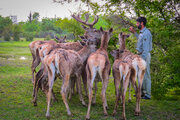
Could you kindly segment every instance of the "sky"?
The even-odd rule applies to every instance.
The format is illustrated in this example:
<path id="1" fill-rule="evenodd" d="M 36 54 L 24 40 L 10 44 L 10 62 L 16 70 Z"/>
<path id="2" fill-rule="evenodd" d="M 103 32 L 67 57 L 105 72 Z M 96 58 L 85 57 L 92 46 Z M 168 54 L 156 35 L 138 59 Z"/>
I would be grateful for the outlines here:
<path id="1" fill-rule="evenodd" d="M 58 17 L 64 18 L 65 17 L 70 17 L 72 11 L 73 12 L 77 12 L 79 8 L 80 2 L 74 2 L 70 4 L 66 4 L 62 5 L 58 3 L 54 3 L 53 0 L 0 0 L 0 15 L 4 17 L 6 17 L 12 15 L 16 15 L 17 17 L 18 22 L 23 21 L 27 21 L 28 18 L 27 17 L 29 14 L 31 10 L 32 14 L 34 12 L 38 12 L 40 15 L 40 20 L 45 17 L 51 18 Z M 88 10 L 87 9 L 86 5 L 82 5 L 81 3 L 83 9 L 86 10 Z"/>

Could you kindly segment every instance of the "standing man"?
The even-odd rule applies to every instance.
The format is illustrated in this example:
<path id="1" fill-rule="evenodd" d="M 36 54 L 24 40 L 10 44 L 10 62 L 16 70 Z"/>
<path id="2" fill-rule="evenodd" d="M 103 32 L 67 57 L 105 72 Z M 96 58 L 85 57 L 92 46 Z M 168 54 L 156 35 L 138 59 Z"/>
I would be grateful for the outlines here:
<path id="1" fill-rule="evenodd" d="M 146 71 L 144 77 L 142 88 L 142 99 L 151 99 L 151 83 L 150 68 L 150 64 L 151 56 L 150 51 L 152 51 L 152 37 L 151 33 L 145 26 L 147 21 L 145 17 L 140 17 L 135 21 L 137 21 L 136 25 L 140 31 L 140 34 L 136 34 L 138 33 L 133 29 L 135 28 L 131 27 L 129 29 L 134 35 L 135 33 L 136 38 L 138 39 L 137 46 L 136 50 L 138 51 L 138 55 L 139 55 L 146 61 L 147 65 Z"/>

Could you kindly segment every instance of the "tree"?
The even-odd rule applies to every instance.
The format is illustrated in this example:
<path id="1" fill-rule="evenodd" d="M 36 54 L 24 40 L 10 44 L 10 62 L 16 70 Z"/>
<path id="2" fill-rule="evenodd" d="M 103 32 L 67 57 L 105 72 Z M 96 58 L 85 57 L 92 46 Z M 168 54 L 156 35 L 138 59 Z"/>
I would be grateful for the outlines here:
<path id="1" fill-rule="evenodd" d="M 10 40 L 11 28 L 12 27 L 12 22 L 11 19 L 9 17 L 2 17 L 2 16 L 0 16 L 0 38 L 1 36 L 4 36 L 5 38 L 8 38 L 8 40 Z M 6 36 L 6 37 L 5 36 Z M 9 37 L 8 37 L 9 36 Z M 7 40 L 7 39 L 6 39 Z"/>
<path id="2" fill-rule="evenodd" d="M 13 35 L 12 36 L 14 41 L 19 41 L 20 37 L 20 33 L 22 32 L 22 29 L 20 25 L 14 24 L 13 27 L 12 31 Z"/>
<path id="3" fill-rule="evenodd" d="M 40 16 L 38 12 L 34 12 L 32 16 L 33 20 L 34 20 L 38 21 Z"/>
<path id="4" fill-rule="evenodd" d="M 30 10 L 30 13 L 28 17 L 28 20 L 31 24 L 32 20 L 32 15 Z"/>

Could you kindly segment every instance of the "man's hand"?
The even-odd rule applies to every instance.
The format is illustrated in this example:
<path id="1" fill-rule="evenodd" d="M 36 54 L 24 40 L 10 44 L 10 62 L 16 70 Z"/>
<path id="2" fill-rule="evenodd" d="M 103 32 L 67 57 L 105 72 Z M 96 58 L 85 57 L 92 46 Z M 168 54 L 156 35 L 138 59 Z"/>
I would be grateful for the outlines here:
<path id="1" fill-rule="evenodd" d="M 135 33 L 136 32 L 132 26 L 129 28 L 129 30 L 130 32 Z"/>

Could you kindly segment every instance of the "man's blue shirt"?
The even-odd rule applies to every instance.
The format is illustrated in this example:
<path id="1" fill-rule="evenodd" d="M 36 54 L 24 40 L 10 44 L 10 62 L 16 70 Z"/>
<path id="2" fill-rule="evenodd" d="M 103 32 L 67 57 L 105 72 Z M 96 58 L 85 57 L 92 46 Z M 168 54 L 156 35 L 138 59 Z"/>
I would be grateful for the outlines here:
<path id="1" fill-rule="evenodd" d="M 139 53 L 141 53 L 142 58 L 145 59 L 146 59 L 147 54 L 151 51 L 152 51 L 152 36 L 150 31 L 145 27 L 140 31 L 140 32 L 139 36 L 136 32 L 135 35 L 136 36 L 138 40 L 137 44 L 137 48 L 136 48 Z"/>

